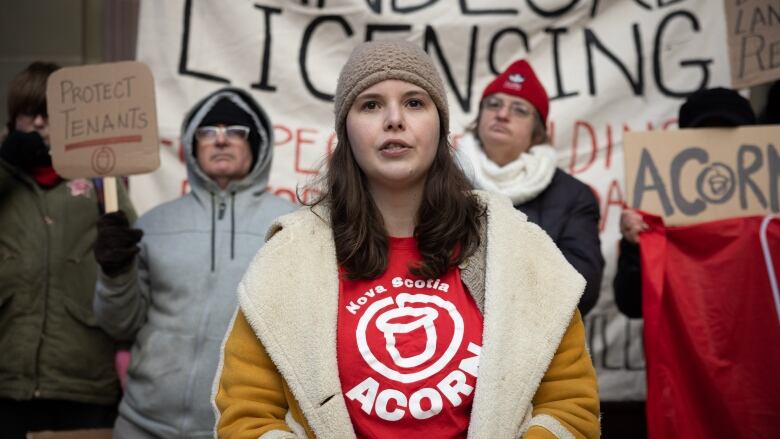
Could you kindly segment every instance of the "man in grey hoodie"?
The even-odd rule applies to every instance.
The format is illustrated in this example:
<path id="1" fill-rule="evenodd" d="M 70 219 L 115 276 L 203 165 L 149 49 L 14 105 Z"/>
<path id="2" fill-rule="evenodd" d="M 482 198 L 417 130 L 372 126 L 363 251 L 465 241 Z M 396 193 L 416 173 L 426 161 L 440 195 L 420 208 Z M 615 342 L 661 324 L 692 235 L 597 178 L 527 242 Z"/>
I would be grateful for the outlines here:
<path id="1" fill-rule="evenodd" d="M 272 127 L 268 117 L 247 92 L 227 87 L 211 94 L 195 105 L 184 121 L 182 135 L 191 192 L 176 200 L 160 205 L 139 218 L 133 230 L 122 212 L 106 215 L 99 220 L 95 254 L 101 268 L 94 303 L 95 316 L 101 327 L 117 339 L 131 341 L 132 345 L 127 385 L 114 430 L 114 438 L 204 438 L 213 436 L 214 417 L 210 395 L 222 340 L 237 306 L 236 288 L 252 257 L 262 245 L 266 229 L 276 217 L 294 210 L 293 204 L 266 192 L 273 154 Z"/>

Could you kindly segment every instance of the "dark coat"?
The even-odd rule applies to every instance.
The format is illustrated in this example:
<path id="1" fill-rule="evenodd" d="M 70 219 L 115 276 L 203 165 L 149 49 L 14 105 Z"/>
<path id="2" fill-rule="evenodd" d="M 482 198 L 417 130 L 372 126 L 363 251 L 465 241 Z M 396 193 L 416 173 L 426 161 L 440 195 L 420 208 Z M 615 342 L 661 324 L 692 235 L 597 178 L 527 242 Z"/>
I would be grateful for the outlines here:
<path id="1" fill-rule="evenodd" d="M 92 310 L 97 268 L 92 249 L 96 234 L 96 222 L 100 214 L 97 194 L 93 185 L 85 181 L 63 181 L 48 189 L 41 189 L 29 175 L 0 159 L 0 397 L 17 400 L 50 399 L 105 405 L 115 404 L 121 392 L 114 368 L 115 342 L 98 326 Z M 136 215 L 121 183 L 118 188 L 119 207 L 134 221 Z"/>
<path id="2" fill-rule="evenodd" d="M 618 309 L 625 315 L 630 318 L 642 318 L 642 288 L 641 279 L 640 248 L 638 244 L 631 243 L 624 239 L 620 239 L 620 250 L 617 265 L 617 271 L 613 283 L 615 303 Z"/>
<path id="3" fill-rule="evenodd" d="M 586 280 L 587 286 L 578 306 L 583 316 L 595 306 L 599 296 L 604 264 L 600 246 L 599 230 L 600 212 L 596 198 L 589 186 L 557 168 L 550 185 L 533 200 L 514 206 L 527 215 L 529 220 L 537 224 L 545 230 L 562 252 L 565 257 Z"/>

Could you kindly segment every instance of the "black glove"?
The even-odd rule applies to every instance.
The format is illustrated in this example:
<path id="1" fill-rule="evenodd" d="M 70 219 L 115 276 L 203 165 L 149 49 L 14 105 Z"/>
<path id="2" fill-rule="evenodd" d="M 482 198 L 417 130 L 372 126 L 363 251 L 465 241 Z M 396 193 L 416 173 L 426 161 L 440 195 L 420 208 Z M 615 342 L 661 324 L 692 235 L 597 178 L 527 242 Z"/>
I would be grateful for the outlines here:
<path id="1" fill-rule="evenodd" d="M 29 171 L 36 166 L 51 166 L 52 162 L 48 147 L 44 142 L 41 136 L 36 132 L 24 132 L 16 130 L 10 133 L 5 140 L 0 148 L 0 158 L 12 165 L 25 171 Z"/>
<path id="2" fill-rule="evenodd" d="M 126 215 L 122 210 L 102 215 L 97 222 L 97 237 L 94 247 L 95 258 L 105 274 L 110 277 L 114 277 L 129 270 L 136 255 L 140 250 L 137 244 L 143 236 L 143 231 L 138 229 L 131 229 Z"/>

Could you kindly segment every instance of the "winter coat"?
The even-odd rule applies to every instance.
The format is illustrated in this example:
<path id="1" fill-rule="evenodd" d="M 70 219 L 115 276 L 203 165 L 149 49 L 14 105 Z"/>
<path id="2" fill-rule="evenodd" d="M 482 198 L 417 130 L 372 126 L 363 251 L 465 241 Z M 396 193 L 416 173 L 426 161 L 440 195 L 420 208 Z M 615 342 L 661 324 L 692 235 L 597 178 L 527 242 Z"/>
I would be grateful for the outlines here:
<path id="1" fill-rule="evenodd" d="M 595 372 L 585 347 L 584 330 L 576 305 L 586 284 L 543 231 L 515 210 L 506 198 L 481 192 L 480 197 L 487 207 L 487 221 L 480 247 L 461 267 L 461 278 L 484 316 L 483 341 L 469 429 L 470 438 L 599 437 L 598 394 Z M 307 208 L 280 219 L 269 231 L 269 240 L 252 263 L 239 287 L 240 310 L 226 339 L 221 368 L 215 383 L 215 406 L 220 415 L 216 429 L 219 437 L 286 439 L 310 437 L 346 439 L 355 437 L 342 393 L 336 349 L 339 278 L 332 232 L 325 219 L 329 215 L 322 207 L 313 212 Z"/>
<path id="2" fill-rule="evenodd" d="M 614 297 L 617 308 L 625 315 L 630 318 L 642 318 L 643 314 L 642 309 L 642 285 L 641 270 L 640 247 L 638 243 L 632 243 L 623 238 L 619 242 L 619 255 L 617 264 L 616 275 L 613 281 Z"/>
<path id="3" fill-rule="evenodd" d="M 514 206 L 527 215 L 528 220 L 539 225 L 553 240 L 568 261 L 586 280 L 586 288 L 579 304 L 580 311 L 584 316 L 593 308 L 598 300 L 603 273 L 604 261 L 601 251 L 599 233 L 599 225 L 600 213 L 597 201 L 591 189 L 584 183 L 557 168 L 548 187 L 531 201 Z"/>
<path id="4" fill-rule="evenodd" d="M 272 127 L 267 116 L 244 92 L 237 89 L 223 89 L 208 96 L 196 105 L 184 121 L 182 137 L 191 192 L 181 198 L 158 206 L 141 217 L 134 226 L 144 231 L 139 254 L 131 271 L 113 278 L 101 274 L 94 306 L 99 323 L 117 339 L 133 340 L 126 392 L 119 407 L 120 417 L 153 437 L 200 438 L 212 437 L 214 418 L 210 403 L 211 385 L 217 366 L 220 344 L 237 306 L 236 288 L 251 259 L 263 243 L 266 230 L 275 218 L 295 209 L 291 203 L 266 192 L 273 154 Z M 255 128 L 259 135 L 256 163 L 245 178 L 232 182 L 223 190 L 200 169 L 193 154 L 195 129 L 214 104 L 225 96 L 255 116 Z M 114 435 L 121 438 L 124 432 L 117 428 Z"/>
<path id="5" fill-rule="evenodd" d="M 0 397 L 17 400 L 50 399 L 108 405 L 117 403 L 120 390 L 114 366 L 114 340 L 97 325 L 92 309 L 97 267 L 91 248 L 96 236 L 96 222 L 101 214 L 98 197 L 93 181 L 85 179 L 65 180 L 50 188 L 42 188 L 27 174 L 0 159 Z M 118 185 L 119 206 L 134 220 L 135 214 L 122 185 Z"/>

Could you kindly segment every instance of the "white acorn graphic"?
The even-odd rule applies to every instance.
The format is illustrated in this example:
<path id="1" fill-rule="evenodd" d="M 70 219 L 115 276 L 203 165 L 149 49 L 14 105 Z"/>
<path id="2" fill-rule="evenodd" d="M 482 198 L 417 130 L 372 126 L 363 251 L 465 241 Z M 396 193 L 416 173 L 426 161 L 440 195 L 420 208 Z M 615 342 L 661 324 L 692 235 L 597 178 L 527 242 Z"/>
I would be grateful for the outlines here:
<path id="1" fill-rule="evenodd" d="M 375 324 L 378 329 L 383 332 L 386 342 L 386 347 L 392 359 L 397 366 L 407 368 L 418 366 L 433 357 L 436 347 L 437 335 L 434 323 L 439 313 L 431 307 L 419 308 L 404 307 L 395 308 L 385 312 L 378 317 Z M 396 334 L 407 334 L 421 327 L 425 330 L 426 341 L 425 348 L 422 353 L 409 357 L 403 357 L 396 346 Z M 391 323 L 390 320 L 404 317 L 420 317 L 408 323 Z"/>

